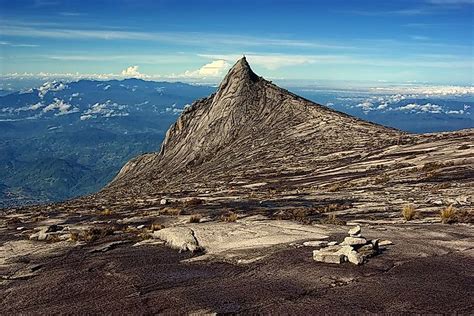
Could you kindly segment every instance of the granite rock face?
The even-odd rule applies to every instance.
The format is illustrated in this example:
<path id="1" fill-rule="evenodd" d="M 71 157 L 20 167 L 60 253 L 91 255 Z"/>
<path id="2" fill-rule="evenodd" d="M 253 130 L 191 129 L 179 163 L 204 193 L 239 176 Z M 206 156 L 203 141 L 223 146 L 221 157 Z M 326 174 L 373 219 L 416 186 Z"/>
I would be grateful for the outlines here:
<path id="1" fill-rule="evenodd" d="M 168 131 L 159 153 L 140 156 L 127 163 L 105 191 L 121 189 L 128 192 L 145 186 L 142 180 L 148 180 L 160 187 L 180 187 L 200 183 L 220 181 L 231 177 L 228 171 L 233 170 L 233 177 L 242 177 L 248 170 L 255 170 L 255 175 L 268 172 L 270 167 L 280 166 L 284 169 L 299 168 L 303 162 L 315 166 L 316 157 L 332 153 L 341 145 L 348 151 L 370 143 L 373 147 L 382 147 L 390 144 L 404 134 L 399 131 L 363 121 L 306 100 L 287 91 L 256 75 L 244 57 L 237 62 L 224 79 L 215 94 L 196 102 L 184 111 L 177 121 Z"/>

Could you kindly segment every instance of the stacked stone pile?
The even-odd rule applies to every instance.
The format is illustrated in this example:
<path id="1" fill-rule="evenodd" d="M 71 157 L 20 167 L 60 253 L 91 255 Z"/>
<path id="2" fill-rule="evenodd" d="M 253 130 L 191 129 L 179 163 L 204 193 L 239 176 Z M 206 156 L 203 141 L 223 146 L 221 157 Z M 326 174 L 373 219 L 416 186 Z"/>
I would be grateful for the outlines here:
<path id="1" fill-rule="evenodd" d="M 326 246 L 323 244 L 321 249 L 313 251 L 313 258 L 315 261 L 329 263 L 335 263 L 339 264 L 347 261 L 357 265 L 364 263 L 366 259 L 379 253 L 379 239 L 368 240 L 361 235 L 361 226 L 355 226 L 348 231 L 349 236 L 345 237 L 344 241 L 339 244 L 330 243 Z"/>

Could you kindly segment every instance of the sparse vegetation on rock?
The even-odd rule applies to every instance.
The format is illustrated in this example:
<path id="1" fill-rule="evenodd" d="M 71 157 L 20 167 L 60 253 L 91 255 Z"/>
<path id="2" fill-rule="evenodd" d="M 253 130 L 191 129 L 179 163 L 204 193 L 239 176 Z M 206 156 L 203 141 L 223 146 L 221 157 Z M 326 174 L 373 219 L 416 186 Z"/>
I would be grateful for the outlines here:
<path id="1" fill-rule="evenodd" d="M 194 214 L 193 216 L 192 214 L 189 220 L 190 223 L 199 223 L 201 221 L 202 217 L 200 214 Z"/>
<path id="2" fill-rule="evenodd" d="M 345 221 L 338 218 L 336 214 L 328 214 L 326 218 L 319 221 L 323 224 L 340 225 L 345 225 L 346 223 Z"/>
<path id="3" fill-rule="evenodd" d="M 185 200 L 183 203 L 183 205 L 187 207 L 200 205 L 204 203 L 204 200 L 197 198 L 190 198 L 192 199 Z"/>
<path id="4" fill-rule="evenodd" d="M 446 224 L 450 224 L 456 222 L 457 220 L 457 212 L 453 205 L 450 205 L 441 210 L 440 215 L 442 222 Z"/>
<path id="5" fill-rule="evenodd" d="M 406 221 L 410 221 L 414 219 L 418 216 L 418 212 L 416 210 L 414 205 L 412 204 L 408 204 L 404 205 L 401 212 L 403 217 Z"/>
<path id="6" fill-rule="evenodd" d="M 221 220 L 225 222 L 236 222 L 238 218 L 238 215 L 236 213 L 232 212 L 229 212 L 220 216 Z"/>
<path id="7" fill-rule="evenodd" d="M 181 214 L 182 213 L 182 209 L 178 208 L 168 207 L 165 208 L 160 211 L 161 216 L 162 215 L 177 216 Z"/>

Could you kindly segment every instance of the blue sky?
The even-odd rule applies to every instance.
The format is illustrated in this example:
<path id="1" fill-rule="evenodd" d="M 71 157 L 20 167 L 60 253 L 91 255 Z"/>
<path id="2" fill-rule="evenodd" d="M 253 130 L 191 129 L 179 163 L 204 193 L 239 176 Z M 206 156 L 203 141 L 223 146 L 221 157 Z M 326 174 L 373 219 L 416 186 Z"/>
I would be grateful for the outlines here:
<path id="1" fill-rule="evenodd" d="M 0 0 L 0 72 L 3 76 L 14 73 L 92 75 L 99 77 L 130 76 L 154 79 L 218 81 L 236 59 L 245 54 L 257 73 L 271 79 L 282 80 L 335 80 L 383 82 L 416 82 L 473 85 L 473 22 L 474 0 L 359 0 L 306 1 L 298 0 L 223 1 L 133 0 L 8 0 Z"/>

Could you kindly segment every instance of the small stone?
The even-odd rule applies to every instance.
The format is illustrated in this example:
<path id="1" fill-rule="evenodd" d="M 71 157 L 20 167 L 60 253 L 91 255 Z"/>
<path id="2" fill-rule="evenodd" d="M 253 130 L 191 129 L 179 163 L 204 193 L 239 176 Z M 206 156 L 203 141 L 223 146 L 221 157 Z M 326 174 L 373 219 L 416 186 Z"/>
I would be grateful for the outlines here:
<path id="1" fill-rule="evenodd" d="M 164 205 L 168 204 L 168 200 L 163 198 L 163 199 L 160 200 L 160 204 L 163 205 Z"/>
<path id="2" fill-rule="evenodd" d="M 393 245 L 393 242 L 389 240 L 381 240 L 383 241 L 379 241 L 378 245 L 381 246 Z"/>
<path id="3" fill-rule="evenodd" d="M 312 247 L 324 247 L 328 244 L 327 241 L 307 241 L 303 243 L 303 246 Z"/>
<path id="4" fill-rule="evenodd" d="M 333 246 L 338 245 L 338 242 L 336 241 L 331 241 L 330 243 L 329 241 L 327 245 L 329 246 Z"/>
<path id="5" fill-rule="evenodd" d="M 139 225 L 138 224 L 137 229 L 142 229 L 146 226 L 142 224 L 143 225 Z"/>
<path id="6" fill-rule="evenodd" d="M 358 235 L 361 233 L 361 227 L 358 225 L 356 225 L 356 226 L 352 228 L 348 231 L 349 235 L 353 236 Z"/>
<path id="7" fill-rule="evenodd" d="M 355 251 L 353 247 L 349 245 L 343 245 L 345 246 L 340 246 L 338 251 L 337 249 L 337 253 L 343 254 L 347 256 L 350 253 L 354 251 Z"/>
<path id="8" fill-rule="evenodd" d="M 364 257 L 363 255 L 356 252 L 357 251 L 353 251 L 347 255 L 347 257 L 348 261 L 354 264 L 359 265 L 363 263 L 365 258 Z"/>
<path id="9" fill-rule="evenodd" d="M 43 241 L 48 239 L 49 235 L 50 234 L 40 231 L 37 236 L 37 240 L 39 241 Z"/>
<path id="10" fill-rule="evenodd" d="M 16 230 L 21 231 L 25 229 L 25 227 L 21 226 L 22 227 L 17 227 Z"/>
<path id="11" fill-rule="evenodd" d="M 358 251 L 361 252 L 368 251 L 372 251 L 374 248 L 372 244 L 370 243 L 367 244 L 362 246 L 363 247 L 358 248 Z"/>
<path id="12" fill-rule="evenodd" d="M 345 262 L 345 256 L 342 254 L 335 252 L 329 252 L 320 250 L 316 250 L 314 251 L 313 252 L 313 259 L 318 262 L 331 263 L 340 264 L 344 262 Z"/>
<path id="13" fill-rule="evenodd" d="M 359 245 L 364 245 L 368 242 L 367 241 L 365 238 L 355 237 L 346 237 L 343 242 L 342 245 L 352 245 L 350 246 Z"/>

